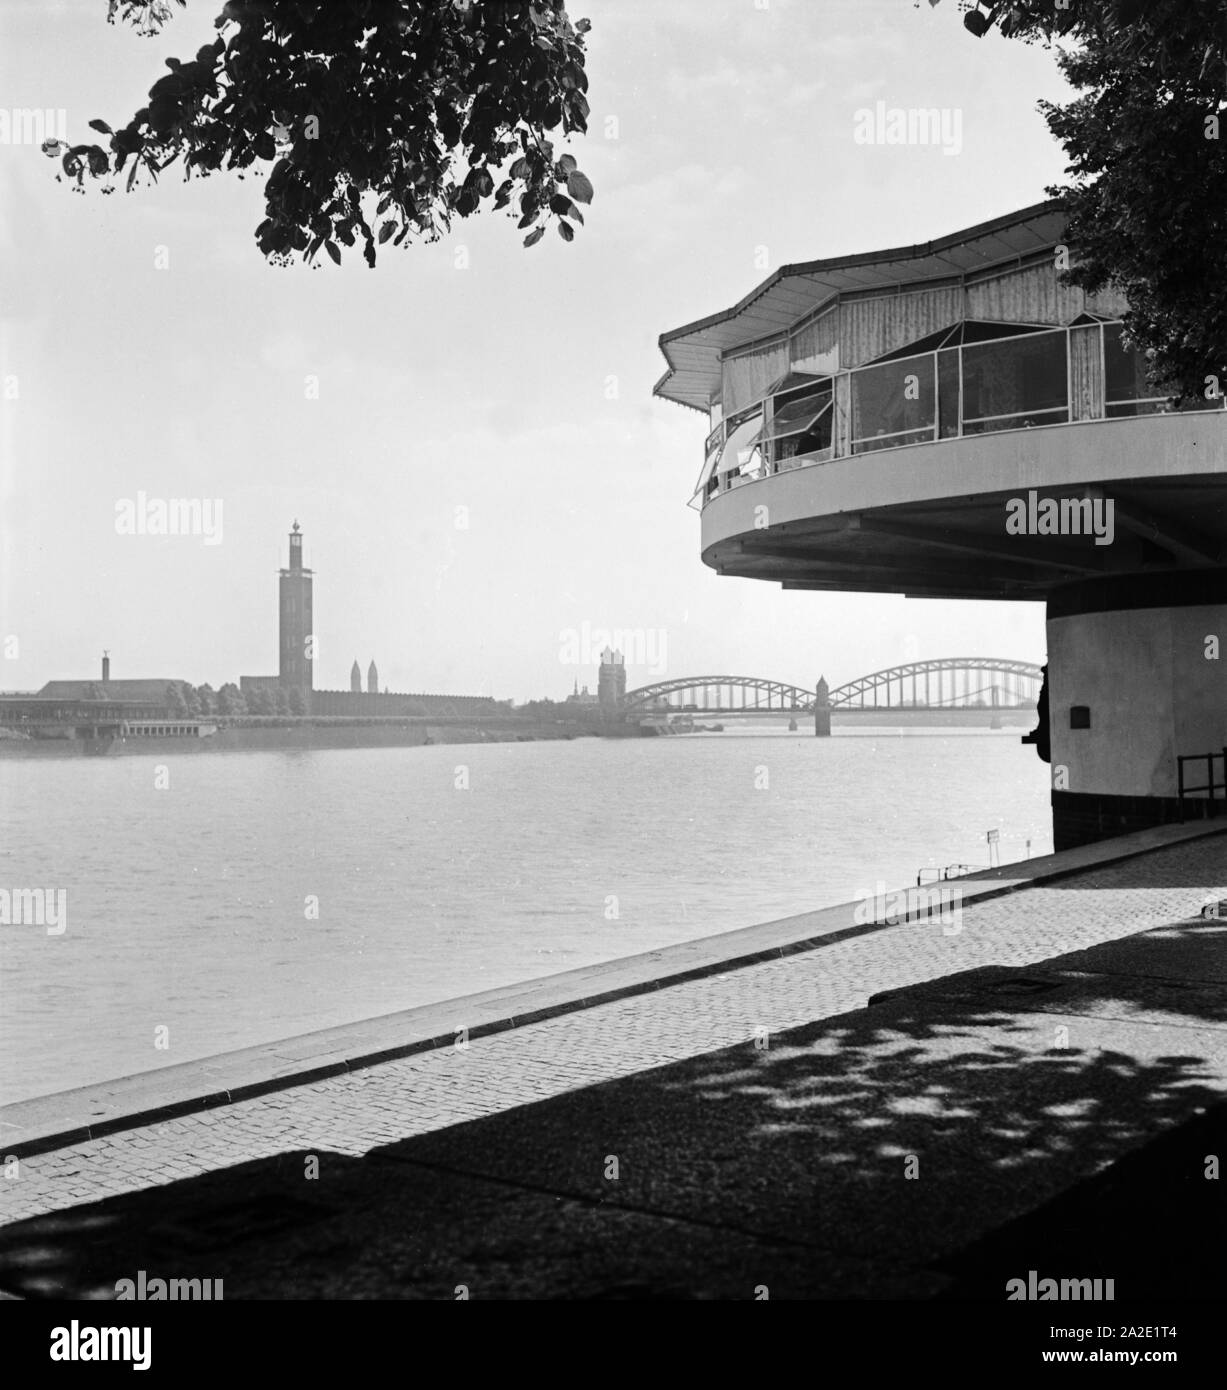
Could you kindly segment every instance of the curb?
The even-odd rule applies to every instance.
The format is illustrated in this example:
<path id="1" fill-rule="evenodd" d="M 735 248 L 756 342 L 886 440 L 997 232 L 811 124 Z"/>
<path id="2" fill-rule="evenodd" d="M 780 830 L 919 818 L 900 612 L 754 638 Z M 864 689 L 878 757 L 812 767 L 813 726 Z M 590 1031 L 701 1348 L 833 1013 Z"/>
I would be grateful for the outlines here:
<path id="1" fill-rule="evenodd" d="M 0 1108 L 0 1155 L 30 1157 L 150 1125 L 327 1079 L 456 1044 L 456 1028 L 387 1047 L 377 1048 L 231 1087 L 195 1092 L 180 1099 L 6 1142 L 1 1133 L 6 1129 L 37 1128 L 37 1121 L 15 1122 L 4 1117 L 46 1105 L 55 1096 L 41 1097 Z M 607 989 L 567 998 L 533 1009 L 474 1024 L 465 1033 L 471 1041 L 620 1000 L 809 951 L 936 915 L 923 909 L 901 915 L 897 920 L 854 924 L 714 960 Z M 982 887 L 962 891 L 963 906 L 973 906 L 1201 838 L 1227 834 L 1227 825 L 1204 822 L 1191 825 L 1160 827 L 1031 861 L 1039 870 L 1002 884 L 1000 876 L 1015 865 L 985 871 L 947 882 Z M 83 1106 L 102 1089 L 130 1079 L 157 1086 L 156 1070 L 59 1094 Z M 232 1052 L 181 1064 L 191 1068 L 214 1068 L 239 1054 Z M 858 904 L 839 904 L 804 917 L 856 912 Z M 587 973 L 610 971 L 637 959 L 628 957 L 587 968 Z M 322 1037 L 329 1029 L 262 1046 L 271 1047 Z M 643 955 L 657 957 L 702 943 L 683 943 Z M 460 1016 L 465 998 L 444 1002 Z M 1080 862 L 1045 867 L 1045 862 L 1072 859 Z M 780 923 L 766 923 L 742 931 L 755 932 Z M 527 990 L 553 977 L 516 986 Z"/>

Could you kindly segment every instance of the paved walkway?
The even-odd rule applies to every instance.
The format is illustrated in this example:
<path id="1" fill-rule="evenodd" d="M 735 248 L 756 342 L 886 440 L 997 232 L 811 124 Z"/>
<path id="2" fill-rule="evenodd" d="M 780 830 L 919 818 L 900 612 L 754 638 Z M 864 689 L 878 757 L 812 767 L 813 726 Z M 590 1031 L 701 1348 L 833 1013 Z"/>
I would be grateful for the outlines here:
<path id="1" fill-rule="evenodd" d="M 864 1006 L 872 994 L 989 965 L 1021 966 L 1195 917 L 1210 898 L 1227 898 L 1227 840 L 1215 834 L 966 908 L 957 934 L 946 935 L 939 921 L 906 924 L 550 1019 L 470 1042 L 466 1049 L 445 1048 L 22 1159 L 18 1178 L 0 1182 L 0 1225 L 290 1152 L 315 1151 L 359 1157 L 375 1148 L 741 1043 L 764 1029 L 773 1034 Z"/>

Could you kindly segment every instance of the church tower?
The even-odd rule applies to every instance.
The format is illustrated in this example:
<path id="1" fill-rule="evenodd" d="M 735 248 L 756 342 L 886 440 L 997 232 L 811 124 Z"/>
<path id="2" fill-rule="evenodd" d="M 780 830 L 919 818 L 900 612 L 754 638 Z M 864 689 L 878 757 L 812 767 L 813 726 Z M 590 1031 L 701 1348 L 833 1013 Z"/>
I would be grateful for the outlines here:
<path id="1" fill-rule="evenodd" d="M 280 569 L 280 587 L 279 680 L 283 686 L 311 690 L 313 686 L 313 662 L 309 644 L 313 632 L 312 593 L 312 572 L 302 566 L 302 535 L 296 519 L 289 537 L 289 568 Z"/>
<path id="2" fill-rule="evenodd" d="M 362 680 L 360 668 L 356 658 L 351 668 L 350 681 L 350 689 L 351 693 L 361 693 L 362 689 Z"/>
<path id="3" fill-rule="evenodd" d="M 626 692 L 626 674 L 625 657 L 620 651 L 616 651 L 607 646 L 601 653 L 601 662 L 598 675 L 598 691 L 599 703 L 603 706 L 611 709 L 619 707 L 624 701 Z"/>
<path id="4" fill-rule="evenodd" d="M 373 658 L 368 668 L 367 685 L 368 693 L 377 694 L 379 689 L 378 682 L 378 673 L 376 665 Z"/>

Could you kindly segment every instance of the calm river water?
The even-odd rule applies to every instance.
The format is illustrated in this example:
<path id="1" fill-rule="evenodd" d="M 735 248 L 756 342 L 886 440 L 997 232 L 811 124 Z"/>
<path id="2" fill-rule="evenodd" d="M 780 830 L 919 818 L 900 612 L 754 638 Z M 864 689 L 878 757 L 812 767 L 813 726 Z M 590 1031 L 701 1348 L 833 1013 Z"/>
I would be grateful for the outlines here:
<path id="1" fill-rule="evenodd" d="M 0 1101 L 11 1101 L 490 988 L 854 899 L 881 879 L 889 888 L 912 883 L 920 866 L 986 860 L 984 833 L 998 827 L 1002 862 L 1051 851 L 1047 770 L 1014 730 L 837 731 L 833 738 L 745 729 L 679 738 L 179 756 L 170 760 L 170 787 L 155 789 L 156 755 L 105 759 L 5 759 L 0 765 L 0 885 L 67 890 L 67 930 L 54 937 L 36 925 L 0 925 Z M 156 1028 L 168 1028 L 169 1051 L 154 1050 Z"/>

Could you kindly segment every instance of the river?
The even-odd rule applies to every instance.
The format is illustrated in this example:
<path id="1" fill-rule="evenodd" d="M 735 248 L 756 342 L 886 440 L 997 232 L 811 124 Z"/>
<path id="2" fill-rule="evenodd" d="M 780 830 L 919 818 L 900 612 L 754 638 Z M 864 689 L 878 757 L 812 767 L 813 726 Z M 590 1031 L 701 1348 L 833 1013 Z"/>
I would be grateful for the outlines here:
<path id="1" fill-rule="evenodd" d="M 862 892 L 912 883 L 921 866 L 987 862 L 985 831 L 999 829 L 1001 862 L 1051 852 L 1047 770 L 1015 730 L 837 730 L 833 738 L 742 728 L 689 737 L 371 749 L 58 759 L 9 758 L 0 763 L 0 885 L 64 890 L 68 925 L 59 935 L 30 924 L 0 924 L 0 1102 L 21 1099 L 532 978 L 854 899 Z"/>

